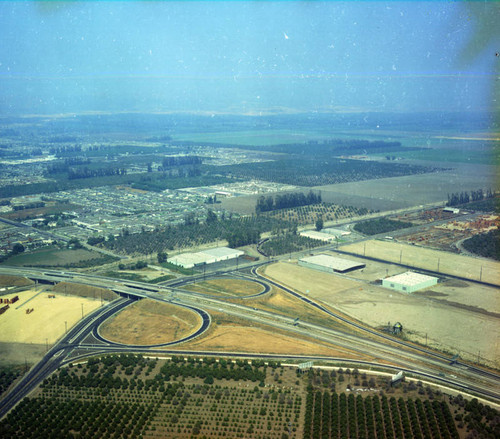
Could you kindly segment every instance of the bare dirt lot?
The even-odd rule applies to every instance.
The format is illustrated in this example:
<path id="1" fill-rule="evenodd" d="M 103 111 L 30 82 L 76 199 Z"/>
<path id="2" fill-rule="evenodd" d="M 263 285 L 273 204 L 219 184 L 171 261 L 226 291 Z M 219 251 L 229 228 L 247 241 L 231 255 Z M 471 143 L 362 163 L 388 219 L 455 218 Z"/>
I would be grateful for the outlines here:
<path id="1" fill-rule="evenodd" d="M 153 300 L 145 299 L 133 304 L 106 322 L 100 329 L 101 335 L 107 339 L 120 343 L 139 345 L 148 345 L 166 343 L 180 339 L 194 332 L 201 324 L 201 319 L 199 315 L 183 307 L 159 302 Z"/>
<path id="2" fill-rule="evenodd" d="M 379 240 L 370 240 L 340 247 L 341 251 L 351 252 L 355 254 L 378 258 L 386 261 L 405 264 L 412 267 L 425 269 L 442 273 L 463 277 L 474 280 L 480 280 L 500 286 L 500 263 L 482 258 L 477 258 L 429 249 L 405 244 Z"/>
<path id="3" fill-rule="evenodd" d="M 14 294 L 19 296 L 19 301 L 10 305 L 9 309 L 0 316 L 0 342 L 44 344 L 52 345 L 65 333 L 66 321 L 68 330 L 82 318 L 82 308 L 84 316 L 101 306 L 100 300 L 91 299 L 60 294 L 39 287 Z M 26 310 L 34 310 L 27 315 Z M 55 298 L 48 298 L 51 294 Z"/>
<path id="4" fill-rule="evenodd" d="M 200 337 L 182 345 L 178 349 L 201 349 L 215 351 L 284 354 L 301 355 L 320 355 L 350 358 L 368 358 L 368 356 L 361 356 L 357 353 L 331 345 L 295 336 L 285 334 L 278 330 L 266 327 L 254 326 L 245 321 L 235 322 L 233 318 L 217 312 L 211 312 L 213 319 L 213 324 L 207 333 Z"/>
<path id="5" fill-rule="evenodd" d="M 325 273 L 288 263 L 281 262 L 267 267 L 265 273 L 280 282 L 327 304 L 354 318 L 374 327 L 386 326 L 390 322 L 401 322 L 404 328 L 404 333 L 407 338 L 430 346 L 453 353 L 459 353 L 463 359 L 476 360 L 479 354 L 481 362 L 496 367 L 500 367 L 500 352 L 498 342 L 500 338 L 500 316 L 491 310 L 498 312 L 499 297 L 497 288 L 480 287 L 464 282 L 452 281 L 409 295 L 386 289 L 361 280 L 349 279 L 342 275 Z"/>
<path id="6" fill-rule="evenodd" d="M 237 297 L 253 295 L 257 294 L 263 291 L 262 285 L 254 282 L 237 279 L 212 279 L 203 282 L 186 286 L 185 289 L 206 294 L 212 296 L 232 297 L 236 296 Z"/>

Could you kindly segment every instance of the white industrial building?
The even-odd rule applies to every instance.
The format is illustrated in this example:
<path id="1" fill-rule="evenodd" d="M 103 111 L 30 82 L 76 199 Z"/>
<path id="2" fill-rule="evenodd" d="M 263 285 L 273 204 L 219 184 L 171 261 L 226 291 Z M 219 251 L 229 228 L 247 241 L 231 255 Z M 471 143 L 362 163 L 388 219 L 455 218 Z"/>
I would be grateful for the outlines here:
<path id="1" fill-rule="evenodd" d="M 301 266 L 317 270 L 331 273 L 334 272 L 343 273 L 359 269 L 364 268 L 365 264 L 352 261 L 324 254 L 317 255 L 306 257 L 299 259 L 298 264 Z"/>
<path id="2" fill-rule="evenodd" d="M 244 252 L 226 247 L 219 247 L 192 253 L 185 253 L 174 256 L 168 259 L 169 262 L 187 269 L 206 264 L 210 264 L 227 260 L 235 259 L 244 254 Z"/>
<path id="3" fill-rule="evenodd" d="M 346 236 L 351 234 L 351 232 L 346 230 L 331 228 L 323 228 L 320 232 L 332 235 L 333 235 L 336 237 Z"/>
<path id="4" fill-rule="evenodd" d="M 316 231 L 302 231 L 304 232 L 300 232 L 300 236 L 308 237 L 309 238 L 323 241 L 328 242 L 334 242 L 336 238 L 335 237 L 334 235 Z"/>
<path id="5" fill-rule="evenodd" d="M 387 288 L 403 292 L 410 293 L 438 284 L 438 278 L 417 273 L 413 272 L 406 272 L 401 274 L 386 278 L 382 280 L 382 285 Z"/>

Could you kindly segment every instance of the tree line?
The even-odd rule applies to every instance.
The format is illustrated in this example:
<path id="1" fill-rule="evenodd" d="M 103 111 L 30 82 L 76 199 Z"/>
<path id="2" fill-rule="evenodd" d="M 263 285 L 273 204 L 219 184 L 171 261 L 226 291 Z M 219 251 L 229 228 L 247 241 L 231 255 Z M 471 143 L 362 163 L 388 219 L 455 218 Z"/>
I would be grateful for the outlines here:
<path id="1" fill-rule="evenodd" d="M 311 190 L 306 196 L 301 192 L 279 194 L 274 197 L 270 196 L 261 196 L 257 201 L 255 209 L 256 213 L 266 212 L 281 209 L 303 206 L 314 204 L 318 204 L 322 202 L 321 193 L 316 194 Z"/>
<path id="2" fill-rule="evenodd" d="M 68 180 L 78 179 L 82 179 L 100 177 L 120 175 L 121 176 L 126 175 L 127 171 L 125 168 L 111 167 L 105 168 L 91 169 L 87 167 L 81 168 L 68 168 Z"/>
<path id="3" fill-rule="evenodd" d="M 199 156 L 193 155 L 195 156 L 170 156 L 162 158 L 162 168 L 164 169 L 172 167 L 191 165 L 198 165 L 202 164 L 202 160 Z"/>
<path id="4" fill-rule="evenodd" d="M 467 191 L 448 194 L 448 199 L 447 206 L 455 206 L 471 202 L 480 201 L 486 198 L 487 199 L 494 197 L 493 191 L 489 188 L 485 193 L 482 188 L 475 191 L 471 191 L 470 195 Z"/>

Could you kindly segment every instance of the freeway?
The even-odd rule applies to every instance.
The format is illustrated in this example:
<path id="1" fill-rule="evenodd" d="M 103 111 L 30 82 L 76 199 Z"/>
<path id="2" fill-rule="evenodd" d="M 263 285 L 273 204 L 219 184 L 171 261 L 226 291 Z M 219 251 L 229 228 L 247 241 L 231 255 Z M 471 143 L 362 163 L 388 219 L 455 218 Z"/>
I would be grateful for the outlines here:
<path id="1" fill-rule="evenodd" d="M 203 322 L 195 334 L 174 343 L 180 343 L 200 334 L 210 326 L 210 316 L 206 309 L 216 310 L 280 329 L 314 338 L 320 341 L 328 341 L 364 354 L 369 353 L 387 362 L 393 362 L 396 369 L 409 371 L 420 376 L 425 376 L 460 389 L 500 401 L 499 376 L 488 371 L 462 363 L 452 366 L 448 357 L 390 337 L 349 321 L 282 285 L 260 276 L 255 269 L 265 263 L 254 264 L 252 272 L 267 294 L 271 285 L 275 285 L 335 319 L 339 319 L 361 331 L 366 331 L 367 337 L 304 322 L 297 326 L 292 325 L 294 318 L 241 305 L 229 303 L 220 298 L 185 291 L 181 287 L 188 283 L 201 279 L 186 278 L 170 282 L 168 286 L 155 286 L 141 282 L 119 281 L 109 278 L 81 273 L 50 270 L 39 270 L 32 268 L 0 267 L 0 273 L 16 274 L 52 283 L 67 281 L 108 288 L 120 294 L 122 298 L 88 316 L 77 325 L 52 348 L 41 361 L 30 370 L 13 390 L 0 403 L 0 418 L 6 414 L 14 405 L 35 388 L 38 383 L 59 367 L 84 352 L 88 355 L 104 352 L 138 352 L 151 354 L 160 352 L 164 354 L 170 352 L 159 348 L 171 345 L 151 346 L 132 346 L 113 343 L 100 337 L 98 327 L 108 318 L 134 301 L 145 297 L 188 307 L 201 315 Z M 268 358 L 268 355 L 232 353 L 224 352 L 217 355 Z M 237 276 L 233 267 L 225 272 L 223 270 L 210 274 L 210 278 L 224 275 Z M 440 376 L 443 369 L 460 377 L 453 380 Z M 182 351 L 191 355 L 216 355 L 201 351 Z M 294 359 L 310 357 L 280 355 L 279 358 Z M 344 358 L 337 361 L 354 363 Z M 369 364 L 381 365 L 380 360 Z M 326 361 L 326 357 L 314 357 Z M 245 279 L 253 279 L 246 275 Z"/>
<path id="2" fill-rule="evenodd" d="M 326 308 L 322 305 L 294 291 L 282 284 L 264 277 L 259 274 L 256 269 L 252 269 L 255 275 L 264 278 L 269 283 L 278 287 L 297 298 L 321 311 L 330 316 L 359 330 L 399 345 L 403 347 L 418 351 L 430 357 L 434 357 L 448 363 L 450 362 L 450 357 L 437 352 L 426 349 L 412 343 L 405 342 L 404 340 L 398 339 L 377 331 L 346 318 L 339 314 L 333 312 Z M 482 375 L 489 376 L 496 380 L 500 380 L 500 376 L 483 369 L 455 360 L 456 365 L 467 367 L 469 370 Z"/>

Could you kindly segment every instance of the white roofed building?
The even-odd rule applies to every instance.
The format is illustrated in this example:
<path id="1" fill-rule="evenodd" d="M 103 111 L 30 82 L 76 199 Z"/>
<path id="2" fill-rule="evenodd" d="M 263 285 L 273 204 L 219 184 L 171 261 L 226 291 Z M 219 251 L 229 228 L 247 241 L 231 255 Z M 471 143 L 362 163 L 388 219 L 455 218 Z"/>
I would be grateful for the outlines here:
<path id="1" fill-rule="evenodd" d="M 438 278 L 413 272 L 406 272 L 395 276 L 392 276 L 382 280 L 382 285 L 387 288 L 402 292 L 411 293 L 437 284 L 439 279 Z"/>
<path id="2" fill-rule="evenodd" d="M 235 259 L 244 254 L 244 252 L 226 247 L 220 247 L 193 253 L 183 253 L 169 258 L 168 261 L 173 264 L 181 266 L 188 269 L 206 264 L 210 264 L 227 260 Z"/>
<path id="3" fill-rule="evenodd" d="M 333 242 L 337 239 L 334 235 L 326 233 L 310 230 L 312 231 L 306 231 L 300 232 L 300 236 L 303 236 L 309 238 L 323 241 L 328 242 Z"/>
<path id="4" fill-rule="evenodd" d="M 367 265 L 364 264 L 324 254 L 320 254 L 318 255 L 310 256 L 299 259 L 298 264 L 301 266 L 327 272 L 334 272 L 343 273 L 363 268 Z"/>

